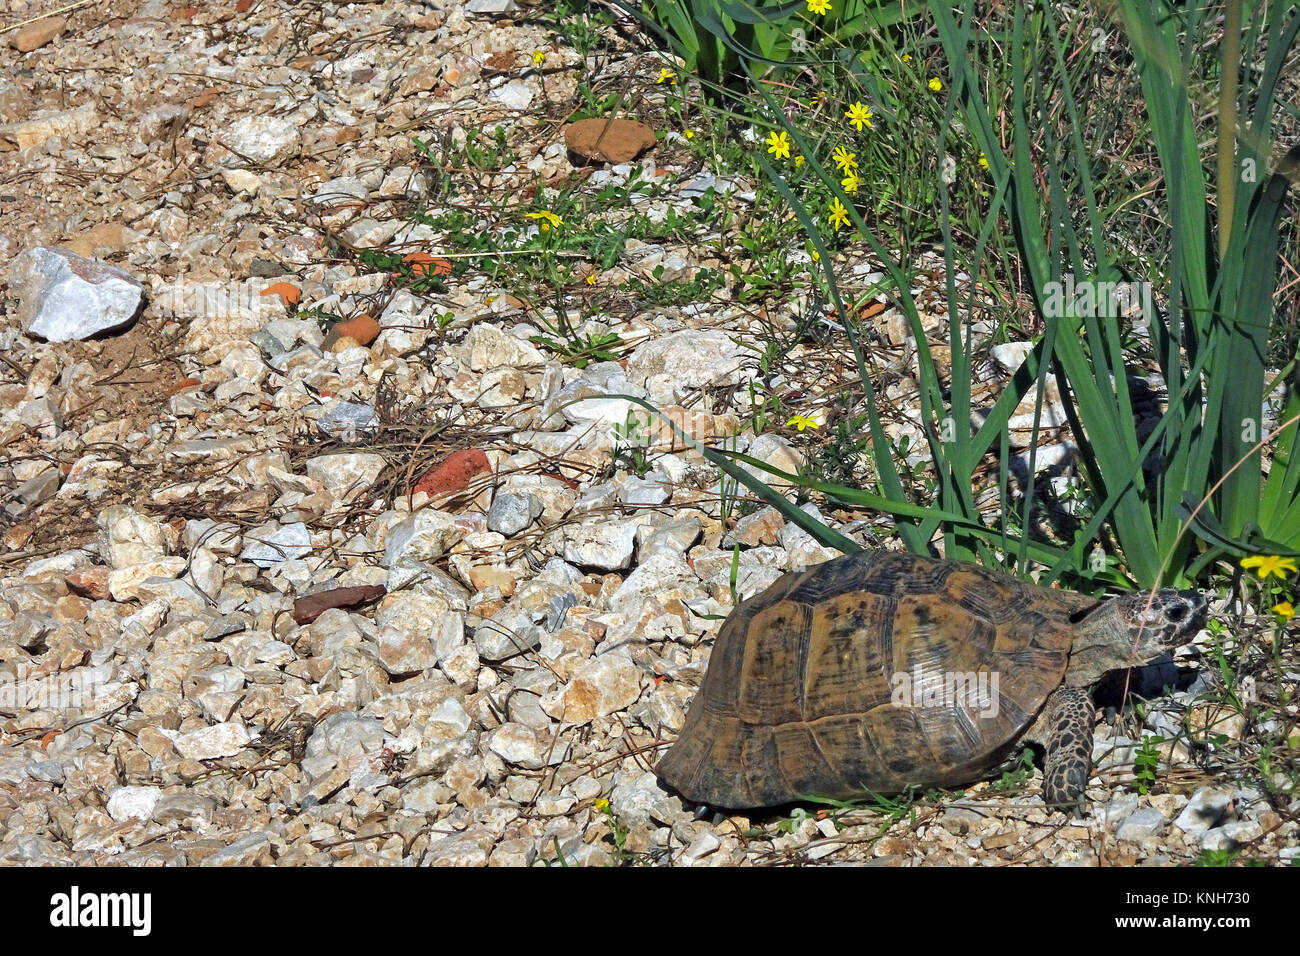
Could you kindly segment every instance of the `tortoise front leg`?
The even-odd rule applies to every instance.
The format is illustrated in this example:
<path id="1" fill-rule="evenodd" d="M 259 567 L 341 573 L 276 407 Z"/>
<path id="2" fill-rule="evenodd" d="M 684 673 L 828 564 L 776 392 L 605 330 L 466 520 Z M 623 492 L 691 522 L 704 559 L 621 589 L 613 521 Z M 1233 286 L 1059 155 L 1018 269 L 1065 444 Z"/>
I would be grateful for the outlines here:
<path id="1" fill-rule="evenodd" d="M 1089 694 L 1083 687 L 1062 686 L 1050 696 L 1044 708 L 1045 721 L 1042 727 L 1041 741 L 1046 748 L 1043 789 L 1044 799 L 1049 808 L 1081 812 L 1091 764 L 1095 710 Z"/>

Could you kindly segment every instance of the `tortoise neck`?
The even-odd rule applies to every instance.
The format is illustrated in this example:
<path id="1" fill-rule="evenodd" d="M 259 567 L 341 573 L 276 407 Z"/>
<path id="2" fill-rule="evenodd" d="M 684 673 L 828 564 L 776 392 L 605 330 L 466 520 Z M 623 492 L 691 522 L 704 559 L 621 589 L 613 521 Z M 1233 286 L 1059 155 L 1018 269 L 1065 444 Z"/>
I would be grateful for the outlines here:
<path id="1" fill-rule="evenodd" d="M 1065 681 L 1066 685 L 1082 687 L 1094 684 L 1108 671 L 1142 663 L 1131 659 L 1133 648 L 1123 637 L 1126 632 L 1118 613 L 1118 606 L 1114 600 L 1101 605 L 1076 625 Z"/>

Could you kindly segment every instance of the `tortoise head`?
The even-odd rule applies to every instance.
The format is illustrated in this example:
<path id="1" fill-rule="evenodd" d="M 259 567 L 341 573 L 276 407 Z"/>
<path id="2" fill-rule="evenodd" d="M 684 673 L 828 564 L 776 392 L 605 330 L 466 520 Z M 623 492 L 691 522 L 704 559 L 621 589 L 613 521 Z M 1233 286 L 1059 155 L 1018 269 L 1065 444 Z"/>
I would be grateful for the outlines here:
<path id="1" fill-rule="evenodd" d="M 1147 664 L 1189 640 L 1206 622 L 1209 599 L 1199 591 L 1165 589 L 1154 592 L 1139 592 L 1110 599 L 1084 615 L 1077 621 L 1066 682 L 1078 686 L 1092 684 L 1108 671 Z"/>

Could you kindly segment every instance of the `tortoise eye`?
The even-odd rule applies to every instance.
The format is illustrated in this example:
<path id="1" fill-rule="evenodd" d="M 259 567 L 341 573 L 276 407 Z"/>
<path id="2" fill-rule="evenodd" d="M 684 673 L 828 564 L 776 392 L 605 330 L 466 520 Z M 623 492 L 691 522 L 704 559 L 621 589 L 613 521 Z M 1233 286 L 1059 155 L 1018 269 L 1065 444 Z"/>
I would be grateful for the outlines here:
<path id="1" fill-rule="evenodd" d="M 1187 608 L 1181 604 L 1176 604 L 1167 611 L 1169 619 L 1176 623 L 1181 621 L 1187 615 Z"/>

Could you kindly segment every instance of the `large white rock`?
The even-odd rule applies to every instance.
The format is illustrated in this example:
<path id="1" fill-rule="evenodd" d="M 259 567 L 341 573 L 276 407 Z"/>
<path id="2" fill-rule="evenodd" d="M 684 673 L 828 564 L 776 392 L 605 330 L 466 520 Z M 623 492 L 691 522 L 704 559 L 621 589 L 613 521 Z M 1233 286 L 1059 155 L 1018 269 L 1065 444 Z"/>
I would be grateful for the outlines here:
<path id="1" fill-rule="evenodd" d="M 590 660 L 581 665 L 564 689 L 541 697 L 541 707 L 550 716 L 569 724 L 583 724 L 597 717 L 607 716 L 630 706 L 638 699 L 641 689 L 640 670 L 627 653 L 613 651 Z"/>
<path id="2" fill-rule="evenodd" d="M 376 481 L 386 464 L 383 456 L 371 453 L 344 453 L 319 456 L 308 460 L 306 464 L 306 474 L 340 500 L 350 500 L 368 489 Z"/>
<path id="3" fill-rule="evenodd" d="M 605 571 L 623 570 L 630 565 L 635 548 L 636 532 L 642 523 L 621 518 L 592 519 L 579 524 L 565 526 L 562 530 L 562 554 L 565 560 L 573 564 Z"/>
<path id="4" fill-rule="evenodd" d="M 129 820 L 148 820 L 162 796 L 162 789 L 151 786 L 126 786 L 116 789 L 108 800 L 106 808 L 111 818 L 119 823 Z"/>
<path id="5" fill-rule="evenodd" d="M 510 367 L 518 369 L 539 367 L 545 364 L 545 359 L 541 352 L 531 344 L 508 334 L 493 325 L 480 323 L 473 326 L 463 342 L 463 349 L 472 370 L 483 371 L 503 367 Z"/>
<path id="6" fill-rule="evenodd" d="M 174 742 L 174 747 L 181 756 L 193 760 L 205 760 L 231 756 L 239 753 L 252 739 L 243 723 L 230 722 L 217 724 L 178 735 Z"/>
<path id="7" fill-rule="evenodd" d="M 304 523 L 297 522 L 292 524 L 263 526 L 245 534 L 245 545 L 239 557 L 267 569 L 285 561 L 303 558 L 312 551 L 310 533 Z"/>
<path id="8" fill-rule="evenodd" d="M 642 343 L 628 360 L 627 372 L 628 380 L 647 389 L 653 402 L 660 405 L 671 404 L 695 389 L 710 384 L 740 384 L 744 360 L 753 354 L 735 342 L 731 336 L 721 331 L 686 329 Z"/>
<path id="9" fill-rule="evenodd" d="M 221 134 L 220 141 L 236 155 L 231 155 L 223 165 L 237 166 L 243 164 L 242 156 L 257 163 L 272 164 L 296 154 L 299 147 L 299 126 L 292 119 L 264 114 L 254 114 L 235 121 Z"/>
<path id="10" fill-rule="evenodd" d="M 84 258 L 66 249 L 37 246 L 16 257 L 9 270 L 10 290 L 19 298 L 18 319 L 26 333 L 54 342 L 84 339 L 100 333 L 120 330 L 131 324 L 140 308 L 144 293 L 143 284 L 122 270 L 99 261 Z"/>
<path id="11" fill-rule="evenodd" d="M 550 737 L 522 724 L 514 723 L 504 723 L 493 732 L 488 745 L 490 750 L 506 762 L 524 769 L 536 770 L 548 765 L 548 751 L 552 750 Z M 555 751 L 563 751 L 563 747 L 555 747 Z"/>
<path id="12" fill-rule="evenodd" d="M 99 513 L 97 517 L 99 554 L 106 564 L 116 569 L 142 564 L 162 558 L 168 551 L 166 534 L 161 523 L 136 511 L 127 505 L 111 505 Z"/>
<path id="13" fill-rule="evenodd" d="M 432 562 L 442 557 L 463 535 L 463 530 L 457 526 L 453 515 L 427 507 L 390 528 L 387 532 L 383 565 L 388 568 L 409 568 L 414 564 Z"/>

